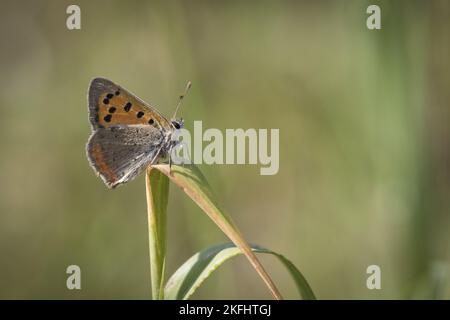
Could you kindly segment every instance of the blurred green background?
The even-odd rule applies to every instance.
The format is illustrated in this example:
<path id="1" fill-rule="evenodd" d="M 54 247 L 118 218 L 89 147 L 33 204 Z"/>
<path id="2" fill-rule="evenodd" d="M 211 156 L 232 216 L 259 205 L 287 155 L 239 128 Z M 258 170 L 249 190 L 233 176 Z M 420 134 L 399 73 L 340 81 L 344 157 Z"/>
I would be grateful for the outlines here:
<path id="1" fill-rule="evenodd" d="M 108 77 L 159 108 L 162 114 L 171 115 L 187 80 L 194 82 L 180 114 L 190 129 L 194 120 L 203 120 L 203 128 L 280 128 L 280 172 L 273 176 L 259 176 L 259 166 L 245 165 L 200 166 L 225 209 L 231 214 L 248 240 L 287 255 L 305 275 L 319 299 L 354 299 L 449 298 L 450 224 L 450 129 L 450 61 L 450 3 L 446 1 L 161 1 L 75 1 L 81 8 L 81 30 L 69 31 L 66 27 L 66 9 L 73 1 L 2 1 L 0 28 L 0 102 L 1 106 L 0 129 L 0 298 L 59 298 L 66 299 L 119 298 L 149 299 L 150 291 L 144 176 L 111 192 L 88 166 L 84 147 L 91 130 L 87 118 L 87 86 L 94 76 Z M 182 191 L 172 184 L 169 205 L 167 275 L 172 274 L 180 264 L 197 251 L 228 240 Z M 268 291 L 243 256 L 224 265 L 195 295 L 196 299 L 271 298 Z M 273 257 L 260 257 L 287 299 L 299 297 L 285 270 Z M 74 264 L 82 267 L 82 291 L 66 289 L 66 266 Z M 366 29 L 366 8 L 370 3 L 381 6 L 382 30 Z M 366 266 L 378 264 L 382 272 L 382 290 L 366 289 Z"/>

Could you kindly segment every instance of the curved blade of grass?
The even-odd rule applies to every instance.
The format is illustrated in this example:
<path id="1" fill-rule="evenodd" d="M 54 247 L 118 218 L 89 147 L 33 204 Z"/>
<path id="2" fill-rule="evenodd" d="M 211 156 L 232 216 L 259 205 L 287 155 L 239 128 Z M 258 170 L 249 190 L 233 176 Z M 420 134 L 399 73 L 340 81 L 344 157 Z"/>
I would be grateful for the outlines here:
<path id="1" fill-rule="evenodd" d="M 169 188 L 169 179 L 159 171 L 148 167 L 146 174 L 146 192 L 148 217 L 149 235 L 150 268 L 151 276 L 151 282 L 152 296 L 154 300 L 164 299 L 164 288 L 163 290 L 166 249 L 166 218 Z"/>
<path id="2" fill-rule="evenodd" d="M 237 247 L 230 243 L 227 243 L 208 248 L 202 251 L 197 253 L 187 260 L 172 276 L 167 283 L 165 289 L 165 299 L 189 299 L 197 289 L 211 274 L 214 271 L 226 261 L 242 253 Z M 282 255 L 267 249 L 257 246 L 252 246 L 252 251 L 258 253 L 263 253 L 275 255 L 283 264 L 288 270 L 291 275 L 302 298 L 306 300 L 314 300 L 315 296 L 311 288 L 301 273 L 292 262 Z"/>
<path id="3" fill-rule="evenodd" d="M 224 213 L 218 206 L 213 198 L 211 190 L 205 178 L 198 168 L 194 165 L 176 166 L 172 166 L 171 173 L 168 165 L 155 165 L 154 168 L 156 168 L 166 175 L 177 185 L 202 209 L 244 254 L 248 259 L 253 267 L 263 280 L 269 289 L 274 298 L 279 299 L 283 299 L 279 291 L 248 244 L 245 240 L 242 235 L 229 216 Z"/>

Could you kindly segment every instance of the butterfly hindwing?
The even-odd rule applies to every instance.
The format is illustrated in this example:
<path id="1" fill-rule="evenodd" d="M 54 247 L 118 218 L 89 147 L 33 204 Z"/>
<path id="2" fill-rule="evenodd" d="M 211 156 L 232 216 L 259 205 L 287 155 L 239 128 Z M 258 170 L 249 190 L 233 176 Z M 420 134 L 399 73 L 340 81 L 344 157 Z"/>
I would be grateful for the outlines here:
<path id="1" fill-rule="evenodd" d="M 160 130 L 152 126 L 144 125 L 121 125 L 117 126 L 111 126 L 104 128 L 99 128 L 93 132 L 89 139 L 87 146 L 87 154 L 90 164 L 108 187 L 113 188 L 118 185 L 131 180 L 139 174 L 145 168 L 158 158 L 158 153 L 163 142 L 163 137 Z"/>
<path id="2" fill-rule="evenodd" d="M 168 120 L 161 115 L 156 109 L 150 106 L 130 92 L 109 80 L 102 78 L 96 78 L 91 81 L 88 94 L 89 108 L 89 119 L 94 130 L 98 128 L 106 128 L 110 126 L 117 125 L 136 124 L 149 125 L 164 130 L 171 130 L 171 125 Z"/>

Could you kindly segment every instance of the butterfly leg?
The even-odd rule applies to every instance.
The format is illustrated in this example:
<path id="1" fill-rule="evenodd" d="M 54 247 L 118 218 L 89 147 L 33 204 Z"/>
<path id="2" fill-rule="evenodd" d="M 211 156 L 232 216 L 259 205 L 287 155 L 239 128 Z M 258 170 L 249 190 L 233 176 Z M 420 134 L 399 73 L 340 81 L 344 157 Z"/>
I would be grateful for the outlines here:
<path id="1" fill-rule="evenodd" d="M 152 159 L 150 163 L 150 165 L 153 165 L 155 161 L 156 161 L 162 149 L 162 148 L 161 146 L 158 150 L 158 151 Z"/>
<path id="2" fill-rule="evenodd" d="M 172 163 L 171 159 L 172 153 L 172 146 L 170 146 L 169 153 L 169 174 L 171 177 L 171 167 Z"/>
<path id="3" fill-rule="evenodd" d="M 169 173 L 171 176 L 171 170 L 172 162 L 172 158 L 171 160 L 172 152 L 174 147 L 172 144 L 169 149 Z M 183 162 L 181 163 L 184 168 L 185 162 L 185 161 L 181 161 Z M 182 148 L 182 145 L 181 146 Z"/>
<path id="4" fill-rule="evenodd" d="M 183 169 L 184 168 L 186 163 L 185 159 L 183 159 L 182 164 Z M 185 145 L 186 144 L 181 144 L 180 147 L 181 148 L 183 149 L 183 148 Z M 184 154 L 184 149 L 183 151 Z"/>

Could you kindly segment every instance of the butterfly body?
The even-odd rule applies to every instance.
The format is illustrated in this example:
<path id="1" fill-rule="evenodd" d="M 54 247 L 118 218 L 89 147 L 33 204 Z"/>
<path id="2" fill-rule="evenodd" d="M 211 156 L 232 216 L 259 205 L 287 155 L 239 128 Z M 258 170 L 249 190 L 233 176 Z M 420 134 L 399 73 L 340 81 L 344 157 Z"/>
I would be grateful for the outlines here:
<path id="1" fill-rule="evenodd" d="M 88 160 L 91 166 L 109 188 L 113 188 L 120 184 L 125 183 L 133 179 L 149 166 L 168 156 L 178 142 L 173 139 L 175 131 L 183 126 L 182 120 L 168 120 L 155 109 L 128 91 L 109 80 L 102 78 L 96 78 L 91 81 L 88 94 L 89 116 L 92 129 L 86 148 Z"/>

